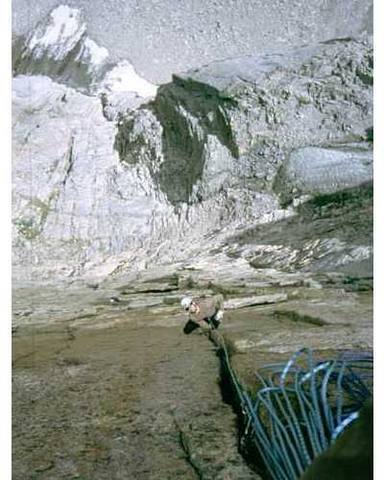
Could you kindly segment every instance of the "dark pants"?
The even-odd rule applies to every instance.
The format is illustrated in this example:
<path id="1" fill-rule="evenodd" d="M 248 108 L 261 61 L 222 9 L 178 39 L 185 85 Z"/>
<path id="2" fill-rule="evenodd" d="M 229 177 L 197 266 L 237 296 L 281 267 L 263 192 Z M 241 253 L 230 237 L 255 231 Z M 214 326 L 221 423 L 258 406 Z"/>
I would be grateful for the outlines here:
<path id="1" fill-rule="evenodd" d="M 199 325 L 191 320 L 187 320 L 189 321 L 185 324 L 183 331 L 185 334 L 189 334 L 191 333 L 198 328 L 199 328 Z"/>
<path id="2" fill-rule="evenodd" d="M 188 320 L 188 321 L 184 327 L 183 331 L 186 335 L 191 333 L 198 328 L 199 328 L 199 325 L 191 320 Z M 209 318 L 203 320 L 210 325 L 215 329 L 217 329 L 220 324 L 220 322 L 218 321 L 213 317 Z"/>

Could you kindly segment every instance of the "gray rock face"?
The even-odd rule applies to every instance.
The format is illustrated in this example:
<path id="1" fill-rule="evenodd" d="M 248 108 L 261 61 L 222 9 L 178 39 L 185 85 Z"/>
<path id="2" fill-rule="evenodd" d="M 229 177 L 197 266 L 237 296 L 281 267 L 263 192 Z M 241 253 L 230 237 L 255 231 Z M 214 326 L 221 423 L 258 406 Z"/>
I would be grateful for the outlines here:
<path id="1" fill-rule="evenodd" d="M 80 93 L 43 77 L 18 76 L 14 82 L 14 211 L 16 276 L 102 275 L 127 269 L 140 269 L 155 264 L 196 259 L 200 253 L 223 249 L 228 236 L 249 226 L 281 219 L 293 213 L 293 209 L 283 210 L 272 188 L 281 166 L 288 162 L 293 150 L 339 142 L 344 144 L 364 138 L 366 129 L 372 125 L 372 51 L 369 39 L 339 41 L 295 49 L 284 55 L 273 54 L 225 61 L 175 77 L 173 82 L 160 88 L 154 101 L 123 114 L 119 113 L 119 99 L 115 105 Z M 320 183 L 329 191 L 331 179 L 320 169 L 318 175 Z M 326 237 L 327 251 L 340 250 L 338 244 Z M 286 262 L 286 254 L 276 257 L 274 267 Z M 316 237 L 309 240 L 308 247 L 312 253 Z M 303 266 L 308 266 L 314 257 L 302 259 Z M 255 255 L 244 254 L 249 262 L 255 260 Z M 118 118 L 117 126 L 108 119 Z"/>
<path id="2" fill-rule="evenodd" d="M 121 162 L 114 148 L 116 126 L 104 117 L 100 101 L 53 82 L 47 77 L 18 76 L 14 80 L 13 176 L 14 272 L 16 278 L 25 280 L 35 275 L 46 277 L 76 275 L 87 271 L 91 275 L 104 275 L 129 265 L 130 269 L 143 268 L 153 258 L 172 260 L 174 255 L 184 256 L 186 247 L 181 239 L 187 234 L 189 241 L 187 248 L 199 248 L 204 234 L 228 222 L 234 214 L 233 210 L 228 210 L 226 194 L 212 200 L 210 204 L 199 205 L 192 211 L 182 204 L 176 212 L 152 177 L 153 164 L 147 161 L 146 147 L 152 142 L 161 142 L 161 127 L 157 123 L 152 137 L 148 134 L 145 144 L 137 152 L 137 163 Z M 258 195 L 261 205 L 257 212 L 258 217 L 278 207 L 277 200 L 270 195 Z M 247 198 L 238 203 L 243 218 L 247 218 L 246 210 L 253 211 Z"/>
<path id="3" fill-rule="evenodd" d="M 112 146 L 116 131 L 115 126 L 104 118 L 100 101 L 96 98 L 83 95 L 71 89 L 53 82 L 48 77 L 33 77 L 21 76 L 14 79 L 13 85 L 14 103 L 13 115 L 15 124 L 13 131 L 13 178 L 14 182 L 13 203 L 15 234 L 15 262 L 22 270 L 20 275 L 26 275 L 28 267 L 39 269 L 42 262 L 46 270 L 62 274 L 69 274 L 86 263 L 93 263 L 131 249 L 137 253 L 143 245 L 142 240 L 156 237 L 155 217 L 164 215 L 165 222 L 171 211 L 160 192 L 156 190 L 146 168 L 138 166 L 132 169 L 124 168 Z"/>
<path id="4" fill-rule="evenodd" d="M 170 82 L 172 73 L 179 72 L 218 60 L 268 51 L 281 51 L 292 45 L 308 44 L 330 39 L 357 35 L 363 31 L 372 32 L 372 0 L 329 0 L 321 2 L 317 0 L 225 0 L 182 2 L 175 0 L 149 0 L 142 2 L 134 0 L 67 0 L 63 4 L 83 9 L 91 36 L 98 44 L 107 47 L 114 61 L 128 58 L 142 76 L 155 83 Z M 61 3 L 56 0 L 14 0 L 12 4 L 13 10 L 13 28 L 16 35 L 25 34 L 54 7 Z"/>
<path id="5" fill-rule="evenodd" d="M 192 203 L 206 199 L 229 186 L 241 186 L 243 190 L 260 191 L 270 189 L 278 169 L 287 159 L 291 150 L 308 145 L 321 145 L 332 142 L 349 142 L 363 139 L 372 122 L 372 48 L 368 40 L 337 41 L 310 47 L 296 48 L 282 54 L 272 54 L 234 59 L 214 63 L 198 70 L 175 76 L 173 82 L 161 87 L 154 103 L 147 115 L 156 118 L 162 127 L 162 154 L 154 144 L 146 151 L 157 166 L 154 178 L 171 203 L 187 202 Z M 125 139 L 125 131 L 132 129 L 136 132 L 143 129 L 143 112 L 137 116 L 121 122 L 118 135 L 120 156 L 123 160 L 131 158 L 130 151 L 145 143 L 145 139 L 132 141 L 129 133 Z M 324 175 L 316 179 L 325 184 L 329 183 Z"/>
<path id="6" fill-rule="evenodd" d="M 372 257 L 373 249 L 373 210 L 372 199 L 373 193 L 372 184 L 367 184 L 356 188 L 346 189 L 335 193 L 316 196 L 295 208 L 295 215 L 269 224 L 253 226 L 238 233 L 226 240 L 228 246 L 226 251 L 229 256 L 245 258 L 259 272 L 264 269 L 275 268 L 293 272 L 298 271 L 343 272 L 354 277 L 372 277 L 373 271 Z"/>

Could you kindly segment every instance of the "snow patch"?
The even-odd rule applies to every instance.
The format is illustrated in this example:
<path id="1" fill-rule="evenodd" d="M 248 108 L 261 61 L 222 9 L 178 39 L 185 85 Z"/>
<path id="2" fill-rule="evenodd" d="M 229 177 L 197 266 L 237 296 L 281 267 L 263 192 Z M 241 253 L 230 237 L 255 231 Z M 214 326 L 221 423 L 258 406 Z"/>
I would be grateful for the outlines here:
<path id="1" fill-rule="evenodd" d="M 84 52 L 83 54 L 88 56 L 90 63 L 94 66 L 98 66 L 106 61 L 107 57 L 109 56 L 109 52 L 105 47 L 101 47 L 95 42 L 91 39 L 87 37 L 84 42 Z"/>
<path id="2" fill-rule="evenodd" d="M 127 61 L 123 61 L 119 63 L 111 70 L 107 73 L 100 87 L 100 92 L 132 92 L 142 97 L 151 97 L 156 95 L 157 90 L 157 86 L 149 82 L 137 74 L 133 66 Z"/>
<path id="3" fill-rule="evenodd" d="M 49 22 L 40 26 L 28 41 L 28 45 L 31 50 L 35 50 L 37 56 L 43 55 L 47 48 L 55 59 L 63 58 L 69 51 L 73 49 L 84 33 L 86 29 L 86 24 L 82 21 L 80 10 L 69 7 L 65 5 L 61 5 L 50 12 Z"/>

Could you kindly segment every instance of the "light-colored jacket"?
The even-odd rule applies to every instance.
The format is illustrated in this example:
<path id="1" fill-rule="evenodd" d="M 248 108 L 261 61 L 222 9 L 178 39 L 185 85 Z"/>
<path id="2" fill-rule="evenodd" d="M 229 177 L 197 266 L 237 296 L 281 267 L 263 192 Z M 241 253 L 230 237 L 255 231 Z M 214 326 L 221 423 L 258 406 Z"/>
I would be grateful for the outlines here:
<path id="1" fill-rule="evenodd" d="M 199 324 L 204 321 L 209 319 L 216 315 L 219 311 L 223 311 L 224 300 L 223 296 L 220 294 L 212 297 L 200 299 L 194 299 L 194 301 L 199 307 L 199 311 L 195 313 L 189 313 L 189 319 Z"/>

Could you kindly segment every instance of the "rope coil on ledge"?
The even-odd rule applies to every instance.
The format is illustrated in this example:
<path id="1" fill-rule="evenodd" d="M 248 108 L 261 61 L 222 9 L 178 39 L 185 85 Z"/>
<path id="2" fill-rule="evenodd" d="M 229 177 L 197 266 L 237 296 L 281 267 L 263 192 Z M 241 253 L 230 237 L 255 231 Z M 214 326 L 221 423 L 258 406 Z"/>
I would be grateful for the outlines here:
<path id="1" fill-rule="evenodd" d="M 224 338 L 216 331 L 210 334 L 210 338 L 220 349 L 221 358 L 227 371 L 245 420 L 245 428 L 242 439 L 252 443 L 256 448 L 268 472 L 273 480 L 297 480 L 317 457 L 331 446 L 347 427 L 357 419 L 364 402 L 372 396 L 373 370 L 373 352 L 345 352 L 336 359 L 319 362 L 315 362 L 312 350 L 307 348 L 301 349 L 291 356 L 287 363 L 266 365 L 254 372 L 262 388 L 253 394 L 244 387 L 231 366 L 230 356 Z"/>

